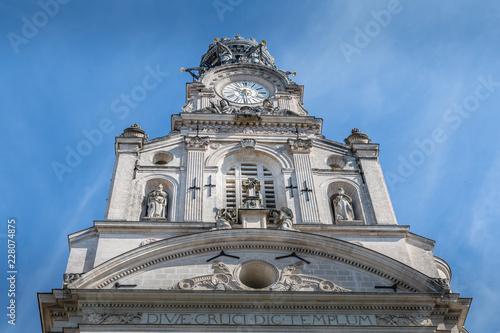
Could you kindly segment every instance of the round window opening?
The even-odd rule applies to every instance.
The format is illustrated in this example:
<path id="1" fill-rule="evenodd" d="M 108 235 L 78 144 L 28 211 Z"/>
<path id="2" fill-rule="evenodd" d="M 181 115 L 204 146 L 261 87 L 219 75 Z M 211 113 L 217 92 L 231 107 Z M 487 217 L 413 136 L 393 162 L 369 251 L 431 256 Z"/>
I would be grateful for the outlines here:
<path id="1" fill-rule="evenodd" d="M 279 276 L 278 271 L 274 266 L 266 262 L 262 261 L 251 261 L 242 264 L 240 268 L 238 277 L 242 284 L 250 288 L 257 289 L 262 289 L 266 288 L 270 286 L 277 281 Z"/>

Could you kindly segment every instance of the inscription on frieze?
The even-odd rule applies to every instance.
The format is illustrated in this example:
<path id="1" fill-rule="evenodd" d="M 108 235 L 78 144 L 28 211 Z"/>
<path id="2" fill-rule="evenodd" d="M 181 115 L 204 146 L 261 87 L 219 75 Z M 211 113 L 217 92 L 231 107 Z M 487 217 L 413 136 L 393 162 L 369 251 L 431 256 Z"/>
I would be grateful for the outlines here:
<path id="1" fill-rule="evenodd" d="M 359 326 L 376 325 L 377 321 L 375 315 L 363 315 L 355 314 L 351 315 L 339 314 L 285 314 L 279 313 L 270 314 L 234 313 L 215 314 L 211 313 L 143 313 L 141 324 L 166 325 L 260 325 L 265 326 L 272 325 L 293 325 L 314 326 L 319 325 L 342 326 Z"/>

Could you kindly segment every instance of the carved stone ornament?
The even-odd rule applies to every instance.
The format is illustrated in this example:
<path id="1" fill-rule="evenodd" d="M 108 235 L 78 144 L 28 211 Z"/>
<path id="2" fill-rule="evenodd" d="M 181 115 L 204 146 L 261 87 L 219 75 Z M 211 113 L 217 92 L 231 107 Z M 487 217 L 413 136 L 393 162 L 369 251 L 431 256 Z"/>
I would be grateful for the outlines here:
<path id="1" fill-rule="evenodd" d="M 300 139 L 288 139 L 288 144 L 291 151 L 295 153 L 309 153 L 312 146 L 312 140 L 310 139 L 305 140 L 298 138 Z"/>
<path id="2" fill-rule="evenodd" d="M 141 311 L 136 313 L 85 313 L 83 320 L 84 323 L 91 324 L 139 324 L 141 321 L 142 315 Z"/>
<path id="3" fill-rule="evenodd" d="M 185 142 L 187 150 L 188 149 L 198 149 L 205 150 L 209 142 L 209 141 L 208 137 L 200 138 L 202 137 L 196 136 L 194 137 L 185 137 Z"/>
<path id="4" fill-rule="evenodd" d="M 134 137 L 143 138 L 147 139 L 148 137 L 144 130 L 143 131 L 139 125 L 134 123 L 128 128 L 126 128 L 120 136 L 123 137 Z"/>
<path id="5" fill-rule="evenodd" d="M 262 203 L 261 182 L 254 178 L 250 178 L 242 181 L 242 190 L 248 194 L 243 201 L 244 208 L 253 209 L 258 209 L 263 208 Z"/>
<path id="6" fill-rule="evenodd" d="M 241 142 L 242 150 L 245 155 L 254 155 L 255 153 L 256 140 L 247 138 L 246 139 L 242 139 Z"/>
<path id="7" fill-rule="evenodd" d="M 273 209 L 270 211 L 269 215 L 276 218 L 275 223 L 279 226 L 278 229 L 283 230 L 288 230 L 299 231 L 293 228 L 293 213 L 290 209 L 286 207 L 282 207 L 281 210 Z"/>
<path id="8" fill-rule="evenodd" d="M 451 290 L 448 279 L 444 278 L 431 278 L 432 282 L 436 285 L 440 287 L 443 292 L 449 293 Z"/>
<path id="9" fill-rule="evenodd" d="M 67 284 L 72 283 L 80 278 L 84 273 L 67 273 L 63 275 L 63 280 L 64 284 Z"/>
<path id="10" fill-rule="evenodd" d="M 211 230 L 216 230 L 231 229 L 233 224 L 236 222 L 236 210 L 231 208 L 222 208 L 217 211 L 215 218 L 216 222 L 216 227 Z"/>
<path id="11" fill-rule="evenodd" d="M 377 325 L 386 326 L 431 326 L 432 322 L 428 316 L 418 315 L 376 315 Z"/>
<path id="12" fill-rule="evenodd" d="M 143 240 L 140 244 L 139 246 L 141 247 L 152 243 L 157 241 L 159 240 L 152 238 L 148 238 L 150 239 Z"/>
<path id="13" fill-rule="evenodd" d="M 363 144 L 371 143 L 371 141 L 367 135 L 363 133 L 362 133 L 359 129 L 356 128 L 352 129 L 351 134 L 345 139 L 344 140 L 345 143 L 349 145 L 362 143 Z"/>
<path id="14" fill-rule="evenodd" d="M 279 274 L 277 280 L 268 287 L 259 289 L 254 289 L 247 286 L 240 282 L 235 276 L 236 269 L 232 273 L 229 266 L 219 261 L 216 261 L 212 264 L 213 274 L 194 277 L 190 279 L 185 279 L 168 289 L 177 290 L 201 290 L 205 289 L 212 290 L 260 290 L 283 291 L 298 291 L 302 290 L 324 292 L 347 292 L 351 290 L 342 288 L 331 281 L 311 276 L 300 274 L 304 263 L 300 262 L 285 267 Z M 272 264 L 259 260 L 252 260 L 250 261 L 260 262 L 272 267 L 277 270 Z"/>

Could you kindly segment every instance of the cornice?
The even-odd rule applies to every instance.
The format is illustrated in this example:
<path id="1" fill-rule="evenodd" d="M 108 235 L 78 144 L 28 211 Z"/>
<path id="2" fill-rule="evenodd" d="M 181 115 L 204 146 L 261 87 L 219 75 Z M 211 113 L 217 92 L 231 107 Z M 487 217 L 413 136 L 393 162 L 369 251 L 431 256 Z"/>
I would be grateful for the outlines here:
<path id="1" fill-rule="evenodd" d="M 243 117 L 238 115 L 226 114 L 218 115 L 215 118 L 213 114 L 193 113 L 172 114 L 172 130 L 184 133 L 196 131 L 198 126 L 200 134 L 204 135 L 214 133 L 238 133 L 247 134 L 252 133 L 266 135 L 280 135 L 287 134 L 294 135 L 298 129 L 300 134 L 321 134 L 322 126 L 322 119 L 309 116 L 268 116 L 264 115 L 259 117 Z"/>

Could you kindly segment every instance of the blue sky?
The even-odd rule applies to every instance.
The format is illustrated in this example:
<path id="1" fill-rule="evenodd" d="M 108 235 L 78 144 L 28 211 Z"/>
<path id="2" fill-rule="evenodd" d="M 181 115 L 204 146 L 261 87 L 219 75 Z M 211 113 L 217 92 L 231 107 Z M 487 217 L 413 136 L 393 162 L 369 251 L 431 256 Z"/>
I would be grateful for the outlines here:
<path id="1" fill-rule="evenodd" d="M 5 314 L 0 315 L 0 332 L 40 332 L 36 292 L 49 292 L 53 288 L 60 288 L 68 254 L 67 235 L 92 226 L 92 221 L 103 217 L 114 161 L 114 138 L 133 123 L 138 123 L 153 138 L 166 135 L 170 129 L 170 115 L 180 112 L 185 102 L 185 82 L 190 81 L 189 73 L 180 73 L 179 67 L 196 67 L 214 37 L 231 37 L 238 34 L 248 38 L 264 39 L 279 68 L 297 72 L 296 82 L 305 86 L 304 105 L 310 114 L 324 119 L 324 136 L 340 143 L 355 126 L 381 145 L 380 157 L 399 224 L 411 226 L 411 232 L 436 240 L 435 254 L 446 260 L 453 270 L 452 290 L 474 299 L 465 326 L 472 332 L 499 332 L 500 259 L 498 241 L 500 234 L 500 190 L 500 132 L 497 127 L 500 122 L 500 35 L 498 27 L 500 3 L 483 1 L 295 1 L 221 0 L 211 1 L 66 1 L 44 0 L 39 1 L 2 0 L 0 4 L 0 114 L 3 127 L 1 201 L 0 248 L 7 253 L 7 220 L 14 217 L 17 222 L 17 326 L 8 325 Z M 152 69 L 162 73 L 157 86 L 125 112 L 115 112 L 123 94 L 129 94 Z M 0 303 L 4 313 L 8 302 L 6 278 L 0 280 Z M 79 160 L 65 161 L 69 151 L 79 150 L 86 154 Z M 96 132 L 93 144 L 85 145 L 86 134 Z M 63 172 L 55 173 L 53 163 L 67 165 Z M 0 264 L 3 276 L 7 276 L 6 255 Z M 43 6 L 51 15 L 43 14 Z"/>

